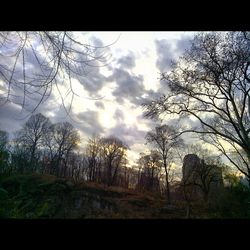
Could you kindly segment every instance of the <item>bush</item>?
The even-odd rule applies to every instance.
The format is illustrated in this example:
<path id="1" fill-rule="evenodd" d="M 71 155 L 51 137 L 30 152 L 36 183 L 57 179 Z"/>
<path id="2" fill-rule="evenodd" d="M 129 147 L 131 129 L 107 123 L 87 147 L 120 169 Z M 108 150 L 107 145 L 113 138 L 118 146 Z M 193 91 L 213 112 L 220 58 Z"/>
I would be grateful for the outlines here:
<path id="1" fill-rule="evenodd" d="M 241 183 L 238 183 L 233 186 L 225 188 L 223 192 L 219 195 L 217 200 L 212 205 L 210 208 L 210 211 L 214 217 L 223 218 L 250 218 L 250 189 Z"/>

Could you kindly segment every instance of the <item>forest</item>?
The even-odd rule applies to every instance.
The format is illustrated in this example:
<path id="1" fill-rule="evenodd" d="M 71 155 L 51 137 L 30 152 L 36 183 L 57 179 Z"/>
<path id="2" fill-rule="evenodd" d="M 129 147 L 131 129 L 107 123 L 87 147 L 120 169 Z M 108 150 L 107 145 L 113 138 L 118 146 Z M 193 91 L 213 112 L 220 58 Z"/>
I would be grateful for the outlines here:
<path id="1" fill-rule="evenodd" d="M 93 133 L 83 136 L 73 117 L 75 92 L 73 86 L 75 82 L 73 78 L 83 81 L 84 67 L 101 67 L 98 63 L 109 65 L 105 53 L 98 53 L 99 49 L 106 50 L 115 45 L 102 46 L 85 44 L 76 39 L 73 33 L 67 32 L 0 32 L 1 51 L 0 60 L 0 103 L 1 107 L 11 104 L 19 105 L 28 115 L 14 132 L 8 132 L 8 128 L 0 123 L 0 218 L 24 219 L 51 218 L 133 218 L 148 219 L 152 218 L 173 219 L 250 218 L 250 107 L 250 32 L 196 32 L 193 38 L 189 39 L 190 45 L 180 57 L 169 63 L 167 71 L 161 72 L 160 79 L 162 86 L 156 92 L 148 91 L 146 99 L 139 91 L 140 99 L 131 100 L 141 111 L 143 118 L 149 121 L 150 125 L 144 133 L 142 145 L 143 151 L 137 151 L 138 158 L 132 162 L 129 156 L 134 147 L 130 140 L 126 140 L 122 133 L 102 133 L 96 129 L 96 122 L 87 117 L 83 122 L 90 123 Z M 68 118 L 63 121 L 57 121 L 41 108 L 51 96 L 54 90 L 63 88 L 65 80 L 69 87 L 64 97 L 59 90 L 62 107 Z M 119 62 L 130 69 L 134 64 L 128 56 Z M 130 73 L 118 69 L 114 69 L 120 79 Z M 31 54 L 38 69 L 29 70 L 30 61 Z M 117 123 L 119 128 L 128 126 L 120 122 L 124 115 L 120 115 Z M 131 87 L 124 85 L 120 97 Z M 70 93 L 72 98 L 66 104 L 66 97 Z M 136 139 L 131 131 L 132 141 Z M 140 77 L 132 78 L 140 82 Z M 37 43 L 41 47 L 38 53 Z"/>

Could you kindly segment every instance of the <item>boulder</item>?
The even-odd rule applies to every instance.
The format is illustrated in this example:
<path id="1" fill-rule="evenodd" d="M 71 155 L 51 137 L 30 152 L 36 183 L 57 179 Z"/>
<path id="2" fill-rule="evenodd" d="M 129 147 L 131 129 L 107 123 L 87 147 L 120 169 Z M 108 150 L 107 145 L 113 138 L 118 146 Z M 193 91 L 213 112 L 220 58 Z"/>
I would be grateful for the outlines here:
<path id="1" fill-rule="evenodd" d="M 201 162 L 199 157 L 197 155 L 193 154 L 189 154 L 185 156 L 183 160 L 183 166 L 182 170 L 183 176 L 183 182 L 191 181 L 191 178 L 193 178 L 193 175 L 196 169 L 200 167 Z"/>
<path id="2" fill-rule="evenodd" d="M 205 163 L 205 161 L 200 159 L 197 155 L 193 154 L 189 154 L 184 157 L 183 161 L 183 165 L 182 172 L 183 173 L 182 182 L 184 184 L 189 186 L 185 186 L 189 188 L 193 187 L 192 188 L 193 193 L 192 191 L 194 197 L 199 197 L 203 196 L 203 191 L 205 190 L 200 187 L 204 187 L 204 177 L 207 182 L 206 186 L 209 182 L 209 195 L 214 195 L 218 192 L 220 188 L 223 188 L 223 183 L 222 172 L 221 168 L 220 168 L 215 165 L 209 165 Z M 203 178 L 203 182 L 201 181 Z"/>

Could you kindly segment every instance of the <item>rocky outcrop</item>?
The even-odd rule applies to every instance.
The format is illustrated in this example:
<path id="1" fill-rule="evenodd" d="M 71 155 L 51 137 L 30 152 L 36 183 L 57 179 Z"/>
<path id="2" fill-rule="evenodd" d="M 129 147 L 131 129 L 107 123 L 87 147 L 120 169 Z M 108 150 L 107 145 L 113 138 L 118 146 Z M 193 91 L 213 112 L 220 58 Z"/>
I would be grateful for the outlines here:
<path id="1" fill-rule="evenodd" d="M 185 156 L 183 160 L 183 166 L 182 170 L 183 176 L 183 182 L 187 183 L 188 182 L 193 181 L 194 175 L 197 169 L 200 167 L 201 163 L 200 159 L 197 155 L 193 154 L 189 154 Z"/>
<path id="2" fill-rule="evenodd" d="M 193 185 L 193 191 L 194 195 L 198 196 L 202 196 L 207 198 L 209 195 L 213 195 L 217 193 L 218 193 L 219 189 L 223 187 L 223 183 L 222 172 L 221 168 L 220 168 L 215 165 L 209 165 L 207 164 L 196 155 L 194 154 L 189 154 L 184 157 L 183 162 L 183 166 L 182 171 L 183 175 L 182 182 L 184 185 L 189 186 L 189 187 Z"/>

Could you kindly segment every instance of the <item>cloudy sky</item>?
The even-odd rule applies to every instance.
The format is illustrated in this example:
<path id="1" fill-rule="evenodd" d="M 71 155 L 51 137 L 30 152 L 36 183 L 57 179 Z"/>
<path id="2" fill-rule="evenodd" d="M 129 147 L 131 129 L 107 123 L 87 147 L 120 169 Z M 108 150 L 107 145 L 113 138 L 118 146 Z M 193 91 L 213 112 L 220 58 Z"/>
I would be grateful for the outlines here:
<path id="1" fill-rule="evenodd" d="M 130 148 L 128 155 L 130 166 L 135 162 L 141 152 L 146 151 L 145 138 L 146 133 L 154 127 L 154 122 L 143 118 L 141 103 L 147 99 L 157 96 L 157 93 L 164 91 L 159 79 L 160 73 L 168 70 L 171 60 L 177 59 L 185 50 L 189 45 L 189 41 L 193 36 L 194 32 L 92 32 L 82 33 L 78 32 L 76 36 L 84 42 L 89 41 L 96 46 L 103 46 L 112 44 L 105 49 L 109 58 L 108 63 L 99 67 L 87 67 L 81 83 L 75 79 L 72 80 L 72 89 L 79 95 L 74 97 L 71 113 L 71 118 L 67 117 L 66 113 L 61 104 L 61 99 L 58 90 L 54 89 L 49 99 L 39 107 L 37 111 L 50 118 L 52 122 L 56 122 L 68 120 L 79 130 L 82 138 L 82 145 L 84 145 L 89 137 L 94 134 L 105 136 L 113 135 L 118 137 L 127 143 Z M 0 106 L 0 128 L 11 133 L 20 128 L 27 119 L 27 113 L 21 109 L 20 105 L 12 103 L 8 103 Z M 67 87 L 61 84 L 60 92 L 64 98 L 65 104 L 70 103 L 70 94 L 67 96 Z M 0 95 L 5 95 L 4 83 L 0 81 Z"/>

